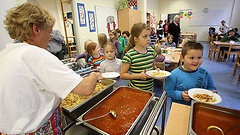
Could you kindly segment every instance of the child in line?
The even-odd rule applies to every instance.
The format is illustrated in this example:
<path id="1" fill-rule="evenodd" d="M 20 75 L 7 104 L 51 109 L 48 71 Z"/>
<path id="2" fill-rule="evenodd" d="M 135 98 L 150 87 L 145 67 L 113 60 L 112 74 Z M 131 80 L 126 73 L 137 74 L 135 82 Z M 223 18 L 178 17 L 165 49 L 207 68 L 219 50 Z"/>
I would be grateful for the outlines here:
<path id="1" fill-rule="evenodd" d="M 184 65 L 177 68 L 172 71 L 170 76 L 166 78 L 165 91 L 167 92 L 167 96 L 171 98 L 173 102 L 181 103 L 182 104 L 191 105 L 191 99 L 188 94 L 187 90 L 191 89 L 192 88 L 202 88 L 207 89 L 215 93 L 216 93 L 216 88 L 213 81 L 211 74 L 205 69 L 199 66 L 202 64 L 203 48 L 202 44 L 195 42 L 188 42 L 182 49 L 181 59 L 184 63 Z"/>
<path id="2" fill-rule="evenodd" d="M 130 36 L 130 35 L 129 31 L 123 31 L 122 33 L 122 37 L 125 39 L 126 45 L 128 43 L 128 39 Z"/>
<path id="3" fill-rule="evenodd" d="M 115 30 L 111 30 L 109 33 L 109 37 L 110 37 L 109 41 L 113 43 L 114 43 L 115 47 L 116 46 L 118 54 L 120 51 L 120 42 L 118 40 L 118 36 L 116 31 Z M 118 56 L 118 58 L 119 58 L 119 57 Z"/>
<path id="4" fill-rule="evenodd" d="M 81 54 L 77 55 L 75 58 L 71 58 L 70 61 L 71 62 L 75 62 L 80 59 L 83 58 L 85 58 L 85 62 L 87 63 L 90 56 L 88 55 L 86 49 L 88 44 L 92 42 L 94 42 L 90 39 L 89 39 L 85 41 L 84 44 L 84 49 L 85 51 Z"/>
<path id="5" fill-rule="evenodd" d="M 176 47 L 176 43 L 174 42 L 173 41 L 173 37 L 174 36 L 170 35 L 168 36 L 167 37 L 167 41 L 163 43 L 161 47 L 166 49 L 168 47 Z"/>
<path id="6" fill-rule="evenodd" d="M 153 70 L 155 66 L 154 64 L 154 60 L 157 56 L 156 53 L 153 48 L 149 46 L 150 42 L 150 28 L 144 23 L 135 23 L 131 29 L 131 34 L 127 45 L 124 52 L 126 52 L 126 53 L 123 57 L 122 61 L 122 65 L 120 75 L 121 79 L 130 80 L 128 86 L 135 88 L 136 88 L 149 91 L 153 91 L 153 85 L 154 87 L 153 78 L 152 78 L 146 74 L 147 69 L 148 70 Z M 128 72 L 130 71 L 131 73 Z"/>
<path id="7" fill-rule="evenodd" d="M 104 54 L 103 46 L 104 48 L 104 46 L 107 42 L 107 38 L 106 34 L 102 33 L 98 34 L 98 42 L 100 46 L 100 53 L 103 54 Z"/>
<path id="8" fill-rule="evenodd" d="M 123 51 L 126 45 L 126 41 L 125 40 L 122 36 L 121 34 L 121 30 L 119 29 L 114 30 L 117 32 L 118 40 L 120 44 L 119 55 L 118 53 L 118 58 L 122 59 L 123 55 Z"/>
<path id="9" fill-rule="evenodd" d="M 94 42 L 92 42 L 88 44 L 86 49 L 88 54 L 91 56 L 89 57 L 88 62 L 89 66 L 93 66 L 93 69 L 97 69 L 100 65 L 100 63 L 104 61 L 104 55 L 100 53 L 100 48 L 98 44 Z"/>
<path id="10" fill-rule="evenodd" d="M 120 59 L 116 58 L 117 52 L 117 50 L 115 46 L 112 42 L 107 42 L 104 47 L 104 54 L 106 59 L 100 64 L 100 71 L 101 73 L 110 72 L 115 72 L 120 73 L 122 63 Z M 119 78 L 117 78 L 116 83 L 114 85 L 115 87 L 119 87 L 121 84 L 121 79 Z"/>
<path id="11" fill-rule="evenodd" d="M 159 44 L 155 46 L 155 50 L 157 54 L 157 57 L 155 58 L 155 62 L 164 62 L 165 64 L 165 66 L 169 66 L 171 62 L 171 59 L 169 57 L 162 55 L 161 44 L 160 46 Z"/>

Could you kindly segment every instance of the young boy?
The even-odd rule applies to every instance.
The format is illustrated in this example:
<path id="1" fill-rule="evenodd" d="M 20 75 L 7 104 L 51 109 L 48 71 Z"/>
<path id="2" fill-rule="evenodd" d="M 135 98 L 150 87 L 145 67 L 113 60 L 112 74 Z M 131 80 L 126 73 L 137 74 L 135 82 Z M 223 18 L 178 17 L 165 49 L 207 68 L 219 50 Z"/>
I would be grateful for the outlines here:
<path id="1" fill-rule="evenodd" d="M 185 63 L 184 64 L 183 66 L 177 68 L 172 71 L 170 76 L 166 79 L 165 90 L 167 92 L 167 96 L 171 98 L 173 102 L 182 103 L 182 104 L 191 105 L 191 100 L 188 94 L 187 90 L 191 89 L 192 88 L 202 88 L 210 90 L 215 93 L 216 93 L 216 89 L 214 85 L 213 80 L 209 72 L 205 69 L 199 66 L 202 64 L 203 48 L 202 44 L 194 42 L 189 42 L 182 48 L 181 61 Z"/>

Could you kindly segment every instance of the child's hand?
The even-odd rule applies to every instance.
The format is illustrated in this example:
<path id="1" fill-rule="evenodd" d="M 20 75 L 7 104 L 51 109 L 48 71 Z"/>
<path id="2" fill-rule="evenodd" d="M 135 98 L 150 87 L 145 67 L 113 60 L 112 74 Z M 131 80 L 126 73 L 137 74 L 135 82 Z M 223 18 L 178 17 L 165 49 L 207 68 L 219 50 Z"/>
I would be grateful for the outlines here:
<path id="1" fill-rule="evenodd" d="M 76 58 L 72 58 L 71 57 L 70 62 L 76 62 Z"/>
<path id="2" fill-rule="evenodd" d="M 139 74 L 139 79 L 144 80 L 146 80 L 148 78 L 152 78 L 146 74 L 146 70 L 145 70 Z"/>
<path id="3" fill-rule="evenodd" d="M 184 101 L 188 101 L 189 103 L 190 99 L 190 98 L 187 91 L 183 91 L 182 93 L 182 97 Z"/>
<path id="4" fill-rule="evenodd" d="M 213 93 L 217 93 L 217 91 L 216 90 L 212 90 Z"/>

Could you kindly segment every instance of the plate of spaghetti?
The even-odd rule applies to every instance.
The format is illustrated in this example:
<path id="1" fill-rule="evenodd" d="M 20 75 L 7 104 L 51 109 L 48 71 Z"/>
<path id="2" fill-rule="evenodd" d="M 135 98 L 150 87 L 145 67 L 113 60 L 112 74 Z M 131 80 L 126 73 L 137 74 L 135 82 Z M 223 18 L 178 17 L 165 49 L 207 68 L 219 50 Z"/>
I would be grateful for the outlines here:
<path id="1" fill-rule="evenodd" d="M 188 95 L 193 99 L 200 102 L 208 103 L 213 104 L 217 104 L 221 102 L 222 100 L 221 96 L 216 93 L 214 93 L 210 90 L 199 88 L 193 88 L 188 90 Z"/>
<path id="2" fill-rule="evenodd" d="M 163 70 L 150 70 L 145 73 L 155 79 L 162 79 L 168 77 L 171 73 L 167 71 Z"/>

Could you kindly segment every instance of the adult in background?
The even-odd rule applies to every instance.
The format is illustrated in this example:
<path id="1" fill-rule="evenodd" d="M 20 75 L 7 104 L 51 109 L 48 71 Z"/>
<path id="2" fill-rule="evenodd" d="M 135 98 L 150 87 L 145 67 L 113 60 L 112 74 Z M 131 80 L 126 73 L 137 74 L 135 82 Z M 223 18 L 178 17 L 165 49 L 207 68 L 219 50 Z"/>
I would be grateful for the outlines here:
<path id="1" fill-rule="evenodd" d="M 229 25 L 224 21 L 226 20 L 223 20 L 222 19 L 221 24 L 219 29 L 220 33 L 219 32 L 220 36 L 223 36 L 227 34 L 229 30 Z"/>
<path id="2" fill-rule="evenodd" d="M 163 22 L 164 21 L 160 20 L 157 26 L 157 36 L 159 42 L 162 38 L 163 36 Z"/>
<path id="3" fill-rule="evenodd" d="M 167 37 L 168 35 L 168 24 L 169 26 L 168 20 L 164 20 L 163 30 L 164 34 L 164 37 Z"/>
<path id="4" fill-rule="evenodd" d="M 175 15 L 172 23 L 169 24 L 168 29 L 168 34 L 170 34 L 174 37 L 173 42 L 175 42 L 176 43 L 176 47 L 178 47 L 179 38 L 181 33 L 180 24 L 179 23 L 180 19 L 179 15 Z"/>
<path id="5" fill-rule="evenodd" d="M 50 52 L 54 55 L 60 60 L 64 59 L 64 55 L 62 49 L 62 45 L 64 42 L 64 37 L 59 30 L 53 30 L 50 35 L 51 39 L 48 44 L 47 48 L 49 52 Z"/>
<path id="6" fill-rule="evenodd" d="M 93 91 L 98 80 L 102 78 L 100 73 L 92 73 L 87 77 L 83 78 L 70 69 L 48 51 L 47 52 L 47 47 L 55 20 L 47 11 L 36 5 L 33 5 L 29 3 L 24 3 L 24 4 L 14 7 L 8 11 L 4 21 L 5 27 L 11 38 L 23 42 L 19 43 L 9 43 L 0 53 L 0 100 L 1 98 L 0 107 L 0 131 L 4 134 L 17 134 L 60 135 L 64 134 L 62 131 L 60 102 L 71 92 L 80 95 L 90 95 Z"/>

